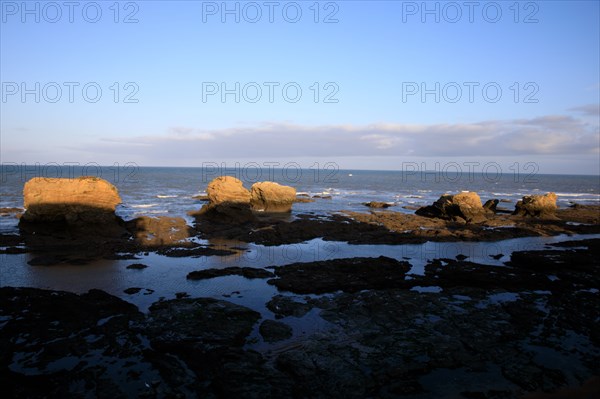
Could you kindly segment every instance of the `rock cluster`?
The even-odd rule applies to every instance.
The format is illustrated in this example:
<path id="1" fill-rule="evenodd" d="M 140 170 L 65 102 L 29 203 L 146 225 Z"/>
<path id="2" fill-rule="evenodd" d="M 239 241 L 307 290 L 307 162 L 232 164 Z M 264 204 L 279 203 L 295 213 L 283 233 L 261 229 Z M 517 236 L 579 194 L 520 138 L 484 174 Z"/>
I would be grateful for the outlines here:
<path id="1" fill-rule="evenodd" d="M 243 185 L 242 181 L 234 177 L 228 176 L 222 176 L 214 179 L 209 183 L 206 190 L 209 202 L 213 204 L 220 204 L 229 202 L 232 203 L 249 203 L 251 198 L 251 194 Z"/>
<path id="2" fill-rule="evenodd" d="M 64 222 L 71 224 L 93 222 L 107 222 L 114 221 L 116 206 L 122 202 L 118 192 L 114 186 L 105 180 L 95 177 L 82 177 L 73 179 L 63 178 L 38 178 L 30 179 L 25 185 L 23 190 L 24 198 L 24 206 L 26 210 L 22 217 L 22 221 L 33 222 Z"/>
<path id="3" fill-rule="evenodd" d="M 290 212 L 293 204 L 296 200 L 296 191 L 293 187 L 280 185 L 274 182 L 258 182 L 252 185 L 251 190 L 247 190 L 239 179 L 229 176 L 222 176 L 216 178 L 209 183 L 206 191 L 209 203 L 203 206 L 199 213 L 208 218 L 227 222 L 240 223 L 250 222 L 255 220 L 254 212 L 283 213 Z"/>
<path id="4" fill-rule="evenodd" d="M 556 204 L 557 196 L 555 193 L 551 192 L 543 195 L 536 195 L 524 196 L 522 200 L 518 201 L 515 208 L 514 215 L 532 217 L 553 218 L 555 213 L 558 209 Z"/>
<path id="5" fill-rule="evenodd" d="M 487 211 L 482 205 L 479 195 L 475 192 L 463 192 L 453 195 L 447 194 L 443 195 L 435 202 L 432 205 L 420 208 L 416 212 L 417 215 L 448 220 L 465 223 L 479 223 L 483 222 L 487 219 L 486 215 Z"/>
<path id="6" fill-rule="evenodd" d="M 269 212 L 290 212 L 293 204 L 296 200 L 296 190 L 292 187 L 288 186 L 284 186 L 274 182 L 257 182 L 252 185 L 251 190 L 251 204 L 254 210 Z"/>
<path id="7" fill-rule="evenodd" d="M 362 204 L 370 208 L 387 208 L 392 206 L 393 205 L 385 202 L 374 201 L 370 201 L 372 202 L 367 202 Z"/>

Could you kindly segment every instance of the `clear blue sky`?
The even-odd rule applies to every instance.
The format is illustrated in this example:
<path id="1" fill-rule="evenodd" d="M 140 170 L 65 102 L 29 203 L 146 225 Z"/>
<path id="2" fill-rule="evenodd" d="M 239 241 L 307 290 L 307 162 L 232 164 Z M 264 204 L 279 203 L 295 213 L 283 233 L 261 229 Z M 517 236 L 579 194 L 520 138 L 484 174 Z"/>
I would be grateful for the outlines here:
<path id="1" fill-rule="evenodd" d="M 102 2 L 78 2 L 70 9 L 64 2 L 2 1 L 1 5 L 0 76 L 2 83 L 0 156 L 3 163 L 94 162 L 105 164 L 135 162 L 142 166 L 201 166 L 203 162 L 298 162 L 306 168 L 314 162 L 337 162 L 341 168 L 400 169 L 403 162 L 423 162 L 432 167 L 437 162 L 495 162 L 501 165 L 536 162 L 540 173 L 600 174 L 599 102 L 600 98 L 600 10 L 598 1 L 497 2 L 477 1 L 473 9 L 465 2 L 342 1 L 332 2 L 226 2 L 226 8 L 240 12 L 226 14 L 222 2 L 178 1 Z M 221 98 L 221 84 L 234 91 L 239 82 L 239 104 L 232 93 Z M 303 91 L 297 102 L 293 102 L 298 87 Z M 97 87 L 103 94 L 93 103 Z M 257 99 L 256 87 L 260 88 L 263 96 Z M 287 98 L 281 90 L 288 83 Z M 81 91 L 88 84 L 87 98 Z M 274 91 L 269 102 L 269 87 Z"/>

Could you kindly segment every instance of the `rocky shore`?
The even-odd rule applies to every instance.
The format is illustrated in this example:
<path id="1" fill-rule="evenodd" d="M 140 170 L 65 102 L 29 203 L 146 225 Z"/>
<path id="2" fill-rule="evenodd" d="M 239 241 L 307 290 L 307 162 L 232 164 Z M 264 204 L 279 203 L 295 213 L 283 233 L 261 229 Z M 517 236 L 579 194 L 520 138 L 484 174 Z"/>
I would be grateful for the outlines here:
<path id="1" fill-rule="evenodd" d="M 103 397 L 378 398 L 551 398 L 600 396 L 600 239 L 590 238 L 549 245 L 544 249 L 493 255 L 495 265 L 473 262 L 466 256 L 428 258 L 422 274 L 411 274 L 412 258 L 352 257 L 261 267 L 202 268 L 187 274 L 187 280 L 200 281 L 235 277 L 277 288 L 277 294 L 261 305 L 261 311 L 221 299 L 194 297 L 180 291 L 174 299 L 160 298 L 144 314 L 135 305 L 98 289 L 81 294 L 43 289 L 0 287 L 0 381 L 8 397 L 25 398 Z M 264 182 L 247 189 L 237 180 L 219 178 L 209 184 L 207 202 L 200 210 L 190 211 L 196 222 L 190 227 L 184 219 L 168 217 L 121 220 L 113 212 L 120 199 L 114 187 L 85 179 L 72 182 L 35 181 L 25 191 L 26 208 L 19 222 L 19 234 L 0 234 L 0 253 L 5 257 L 29 252 L 29 267 L 90 264 L 100 259 L 138 259 L 151 252 L 171 258 L 218 257 L 234 254 L 240 248 L 205 244 L 200 240 L 243 242 L 272 246 L 304 242 L 316 238 L 353 244 L 415 244 L 429 242 L 495 241 L 509 238 L 593 234 L 600 234 L 600 207 L 579 205 L 558 210 L 554 194 L 524 197 L 511 213 L 499 212 L 494 201 L 483 204 L 476 193 L 443 194 L 438 201 L 411 214 L 387 210 L 383 203 L 368 203 L 365 212 L 338 212 L 327 215 L 289 214 L 296 197 L 295 189 Z M 152 264 L 146 259 L 130 264 L 133 273 L 141 273 Z M 306 334 L 302 326 L 317 322 L 321 327 Z M 144 288 L 131 288 L 132 295 Z"/>
<path id="2" fill-rule="evenodd" d="M 427 265 L 425 275 L 406 277 L 408 263 L 385 258 L 354 258 L 277 267 L 270 273 L 250 277 L 267 279 L 282 292 L 266 305 L 277 322 L 241 305 L 209 298 L 186 298 L 160 301 L 152 305 L 147 314 L 140 313 L 135 306 L 96 289 L 81 295 L 64 292 L 10 287 L 0 288 L 0 370 L 4 391 L 11 397 L 75 397 L 89 395 L 97 397 L 296 397 L 517 398 L 535 392 L 538 397 L 562 397 L 542 394 L 566 388 L 597 393 L 600 358 L 599 298 L 600 240 L 592 239 L 553 246 L 553 251 L 514 252 L 505 267 L 483 265 L 454 259 L 434 259 Z M 309 312 L 315 312 L 328 323 L 328 328 L 307 336 L 294 334 L 292 326 Z M 268 350 L 253 350 L 250 335 L 257 326 L 264 341 L 272 343 Z M 291 294 L 331 293 L 323 296 L 298 296 Z M 206 272 L 203 278 L 218 277 Z"/>
<path id="3" fill-rule="evenodd" d="M 556 194 L 526 196 L 517 204 L 512 214 L 497 211 L 495 203 L 483 205 L 477 193 L 444 194 L 432 205 L 420 208 L 413 214 L 384 210 L 371 210 L 367 212 L 350 212 L 342 210 L 327 216 L 299 213 L 291 217 L 290 211 L 296 199 L 296 189 L 270 182 L 255 183 L 250 190 L 244 188 L 241 181 L 230 177 L 219 177 L 207 186 L 207 202 L 200 210 L 190 211 L 196 222 L 190 227 L 183 218 L 142 216 L 126 222 L 115 215 L 115 207 L 121 201 L 115 188 L 105 181 L 95 178 L 65 179 L 34 179 L 26 184 L 24 193 L 26 212 L 14 214 L 20 218 L 18 235 L 0 234 L 0 253 L 34 252 L 43 256 L 49 254 L 61 262 L 83 262 L 103 257 L 110 259 L 130 253 L 154 251 L 169 257 L 229 255 L 231 251 L 215 249 L 198 243 L 198 239 L 233 240 L 271 246 L 298 243 L 317 238 L 354 244 L 406 244 L 430 241 L 496 241 L 510 238 L 600 233 L 600 206 L 575 205 L 566 209 L 556 208 Z M 384 208 L 381 204 L 369 204 L 373 209 Z"/>

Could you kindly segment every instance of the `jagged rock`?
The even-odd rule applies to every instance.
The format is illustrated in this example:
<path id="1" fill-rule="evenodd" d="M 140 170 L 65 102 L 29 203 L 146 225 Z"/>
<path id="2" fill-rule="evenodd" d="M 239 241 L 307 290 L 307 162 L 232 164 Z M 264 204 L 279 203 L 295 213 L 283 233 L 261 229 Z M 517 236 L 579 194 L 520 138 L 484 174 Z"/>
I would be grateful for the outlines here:
<path id="1" fill-rule="evenodd" d="M 24 198 L 24 205 L 26 211 L 20 220 L 27 222 L 64 222 L 71 224 L 94 222 L 114 222 L 116 207 L 121 201 L 118 191 L 114 186 L 105 180 L 95 177 L 81 177 L 72 179 L 62 178 L 33 178 L 26 183 L 23 190 Z"/>
<path id="2" fill-rule="evenodd" d="M 484 205 L 483 206 L 484 209 L 494 212 L 496 212 L 497 208 L 497 204 L 498 205 L 500 201 L 497 199 L 491 199 L 487 201 L 486 201 Z"/>
<path id="3" fill-rule="evenodd" d="M 266 320 L 261 323 L 259 328 L 259 332 L 266 342 L 275 342 L 284 340 L 292 337 L 292 328 L 286 324 L 278 321 L 270 320 Z"/>
<path id="4" fill-rule="evenodd" d="M 147 268 L 148 266 L 144 264 L 138 263 L 134 263 L 136 264 L 131 264 L 126 267 L 127 269 L 131 269 L 140 270 Z"/>
<path id="5" fill-rule="evenodd" d="M 242 181 L 234 177 L 228 176 L 221 176 L 212 180 L 208 185 L 206 190 L 208 199 L 212 205 L 224 203 L 249 203 L 251 198 L 250 191 L 243 187 Z"/>
<path id="6" fill-rule="evenodd" d="M 557 196 L 554 192 L 550 192 L 543 195 L 536 195 L 524 196 L 522 200 L 518 201 L 515 207 L 514 215 L 533 217 L 553 218 L 558 208 L 556 204 Z"/>
<path id="7" fill-rule="evenodd" d="M 189 272 L 186 279 L 191 280 L 200 280 L 232 275 L 238 275 L 250 279 L 259 279 L 273 277 L 273 273 L 263 269 L 248 267 L 230 267 L 222 269 L 208 269 Z"/>
<path id="8" fill-rule="evenodd" d="M 188 345 L 196 344 L 194 348 L 202 351 L 211 349 L 215 345 L 234 346 L 242 346 L 246 338 L 252 330 L 252 326 L 261 318 L 259 313 L 245 307 L 228 302 L 209 298 L 182 298 L 154 303 L 150 308 L 149 316 L 151 321 L 148 326 L 146 332 L 155 343 L 176 345 L 180 344 L 187 348 Z"/>
<path id="9" fill-rule="evenodd" d="M 273 267 L 274 271 L 278 278 L 269 280 L 269 284 L 275 285 L 278 289 L 299 294 L 319 294 L 341 290 L 347 292 L 355 292 L 367 289 L 382 289 L 394 287 L 400 287 L 405 285 L 405 275 L 410 269 L 411 265 L 407 262 L 381 256 L 377 258 L 347 258 L 305 263 L 295 263 L 284 266 Z"/>
<path id="10" fill-rule="evenodd" d="M 432 205 L 420 208 L 415 212 L 417 215 L 454 221 L 470 223 L 480 223 L 486 221 L 486 211 L 483 207 L 479 195 L 475 192 L 462 192 L 456 195 L 444 194 L 435 202 Z"/>
<path id="11" fill-rule="evenodd" d="M 192 215 L 194 216 L 204 218 L 213 221 L 229 224 L 240 224 L 257 221 L 253 213 L 249 203 L 233 202 L 222 202 L 224 203 L 215 204 L 211 203 L 203 205 L 199 212 Z"/>
<path id="12" fill-rule="evenodd" d="M 372 202 L 367 202 L 362 204 L 364 205 L 371 208 L 387 208 L 393 206 L 390 204 L 385 202 L 371 201 Z"/>
<path id="13" fill-rule="evenodd" d="M 288 316 L 301 317 L 303 316 L 311 310 L 313 306 L 307 303 L 299 302 L 288 296 L 276 295 L 265 306 L 275 314 L 276 318 L 280 318 Z"/>
<path id="14" fill-rule="evenodd" d="M 251 190 L 251 201 L 253 209 L 268 212 L 290 212 L 292 208 L 292 204 L 297 201 L 295 188 L 278 184 L 278 183 L 265 181 L 267 182 L 258 182 L 252 185 Z"/>
<path id="15" fill-rule="evenodd" d="M 298 197 L 293 201 L 296 203 L 308 203 L 315 202 L 315 200 L 310 198 L 302 197 Z"/>

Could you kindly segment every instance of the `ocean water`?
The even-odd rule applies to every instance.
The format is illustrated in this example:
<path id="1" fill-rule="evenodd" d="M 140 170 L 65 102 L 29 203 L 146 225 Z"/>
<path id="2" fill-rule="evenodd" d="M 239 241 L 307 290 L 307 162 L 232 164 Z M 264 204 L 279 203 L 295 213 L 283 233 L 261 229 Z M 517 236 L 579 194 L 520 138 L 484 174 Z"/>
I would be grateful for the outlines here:
<path id="1" fill-rule="evenodd" d="M 22 193 L 25 182 L 33 177 L 75 177 L 86 175 L 102 177 L 117 187 L 123 201 L 116 213 L 127 220 L 141 215 L 184 217 L 191 223 L 188 212 L 199 209 L 204 203 L 193 197 L 205 194 L 206 185 L 215 177 L 224 174 L 240 178 L 248 189 L 254 182 L 269 180 L 295 187 L 299 193 L 311 196 L 329 196 L 330 199 L 317 198 L 311 203 L 296 203 L 293 208 L 293 214 L 308 213 L 323 214 L 342 210 L 365 211 L 364 201 L 382 201 L 394 204 L 393 211 L 414 212 L 404 208 L 430 204 L 445 193 L 455 193 L 465 190 L 478 192 L 483 201 L 494 198 L 504 200 L 500 207 L 514 210 L 514 204 L 525 195 L 546 193 L 552 191 L 558 194 L 558 206 L 565 207 L 574 202 L 582 204 L 600 204 L 600 176 L 566 175 L 476 173 L 445 171 L 386 171 L 340 170 L 331 166 L 317 169 L 237 167 L 219 170 L 215 168 L 151 167 L 139 167 L 132 165 L 104 167 L 95 165 L 86 167 L 7 165 L 3 164 L 0 176 L 0 208 L 23 207 Z M 17 224 L 14 218 L 0 216 L 0 232 L 13 232 Z"/>

